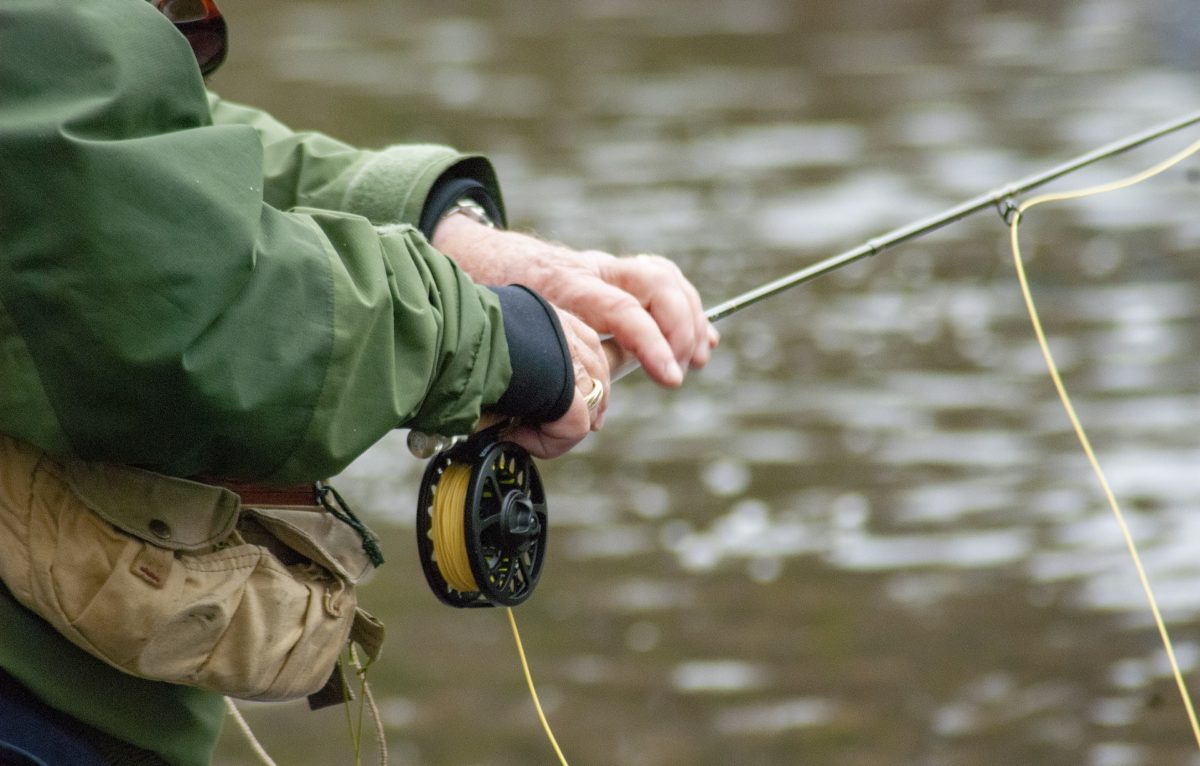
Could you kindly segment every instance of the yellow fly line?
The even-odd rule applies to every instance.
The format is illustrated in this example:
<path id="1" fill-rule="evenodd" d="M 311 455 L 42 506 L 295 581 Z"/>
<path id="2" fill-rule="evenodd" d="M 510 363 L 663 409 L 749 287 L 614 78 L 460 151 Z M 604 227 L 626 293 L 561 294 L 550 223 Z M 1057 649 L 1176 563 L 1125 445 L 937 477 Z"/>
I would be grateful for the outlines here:
<path id="1" fill-rule="evenodd" d="M 512 608 L 506 606 L 506 611 L 512 632 L 525 679 L 540 722 L 552 746 L 561 765 L 568 766 L 568 763 L 554 736 L 537 694 Z"/>
<path id="2" fill-rule="evenodd" d="M 1200 151 L 1199 140 L 1164 161 L 1125 179 L 1072 191 L 1045 194 L 1032 197 L 1016 207 L 1010 219 L 1011 250 L 1020 287 L 1036 338 L 1056 390 L 1074 431 L 1122 533 L 1164 647 L 1176 685 L 1183 702 L 1196 743 L 1200 748 L 1200 728 L 1192 700 L 1177 660 L 1171 639 L 1141 560 L 1138 549 L 1119 504 L 1073 406 L 1049 347 L 1028 282 L 1019 245 L 1019 224 L 1023 213 L 1040 204 L 1082 198 L 1127 188 L 1160 174 Z"/>
<path id="3" fill-rule="evenodd" d="M 436 487 L 433 502 L 430 535 L 437 566 L 447 584 L 460 592 L 478 591 L 478 585 L 470 567 L 465 535 L 465 523 L 466 503 L 471 474 L 470 465 L 451 464 L 445 470 Z M 535 687 L 512 607 L 505 608 L 525 680 L 540 723 L 562 766 L 569 765 L 559 746 L 546 717 Z"/>

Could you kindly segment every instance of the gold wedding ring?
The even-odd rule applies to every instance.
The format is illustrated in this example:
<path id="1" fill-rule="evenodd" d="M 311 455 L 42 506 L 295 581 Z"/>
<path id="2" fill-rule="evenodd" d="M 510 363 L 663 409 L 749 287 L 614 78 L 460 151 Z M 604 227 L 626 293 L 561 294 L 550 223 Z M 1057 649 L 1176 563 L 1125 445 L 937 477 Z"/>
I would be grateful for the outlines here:
<path id="1" fill-rule="evenodd" d="M 599 379 L 592 377 L 593 387 L 586 395 L 584 399 L 584 403 L 589 411 L 593 411 L 597 408 L 604 393 L 604 385 Z"/>

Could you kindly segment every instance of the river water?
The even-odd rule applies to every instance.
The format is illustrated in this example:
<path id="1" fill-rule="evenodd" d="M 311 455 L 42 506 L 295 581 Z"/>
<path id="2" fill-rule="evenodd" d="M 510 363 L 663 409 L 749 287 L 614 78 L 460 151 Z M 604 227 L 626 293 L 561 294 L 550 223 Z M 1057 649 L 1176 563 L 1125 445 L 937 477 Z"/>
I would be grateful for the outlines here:
<path id="1" fill-rule="evenodd" d="M 850 267 L 727 319 L 714 361 L 670 393 L 635 375 L 617 385 L 606 427 L 566 458 L 541 465 L 551 507 L 550 549 L 539 589 L 517 613 L 546 712 L 571 764 L 723 764 L 1152 766 L 1200 763 L 1200 759 L 1126 547 L 1056 399 L 1022 305 L 1000 217 L 989 212 Z M 1200 106 L 1200 7 L 1190 0 L 738 0 L 511 0 L 505 3 L 372 0 L 223 0 L 234 38 L 231 57 L 212 85 L 228 98 L 260 104 L 294 126 L 318 129 L 366 146 L 429 140 L 486 152 L 498 167 L 513 225 L 580 246 L 667 253 L 691 276 L 710 305 L 880 233 Z M 1190 682 L 1200 687 L 1200 281 L 1200 163 L 1190 162 L 1150 182 L 1110 196 L 1032 211 L 1022 226 L 1028 266 L 1053 349 L 1139 546 Z M 412 519 L 422 463 L 408 455 L 400 432 L 363 456 L 336 484 L 384 536 L 389 560 L 361 596 L 389 625 L 389 645 L 371 673 L 393 763 L 421 766 L 509 766 L 556 762 L 529 701 L 503 612 L 443 607 L 427 590 L 416 559 Z M 344 713 L 286 705 L 247 705 L 249 719 L 280 764 L 352 764 Z M 1115 179 L 1149 165 L 1199 136 L 1194 130 L 1071 176 L 1055 189 Z M 250 764 L 253 758 L 232 731 L 221 743 L 219 764 Z"/>

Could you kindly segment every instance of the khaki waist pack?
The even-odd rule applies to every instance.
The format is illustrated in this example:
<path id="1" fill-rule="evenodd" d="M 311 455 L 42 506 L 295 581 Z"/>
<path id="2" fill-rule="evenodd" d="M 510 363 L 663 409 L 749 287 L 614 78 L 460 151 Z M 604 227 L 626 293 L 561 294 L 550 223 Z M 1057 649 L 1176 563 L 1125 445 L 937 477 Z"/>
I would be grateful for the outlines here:
<path id="1" fill-rule="evenodd" d="M 371 569 L 360 534 L 329 513 L 316 508 L 244 507 L 237 494 L 225 489 L 127 467 L 80 461 L 57 461 L 28 445 L 0 434 L 0 577 L 18 600 L 83 649 L 123 672 L 150 679 L 195 686 L 242 699 L 279 700 L 310 696 L 336 680 L 337 661 L 348 641 L 355 640 L 373 660 L 382 641 L 382 625 L 357 607 L 354 584 Z"/>

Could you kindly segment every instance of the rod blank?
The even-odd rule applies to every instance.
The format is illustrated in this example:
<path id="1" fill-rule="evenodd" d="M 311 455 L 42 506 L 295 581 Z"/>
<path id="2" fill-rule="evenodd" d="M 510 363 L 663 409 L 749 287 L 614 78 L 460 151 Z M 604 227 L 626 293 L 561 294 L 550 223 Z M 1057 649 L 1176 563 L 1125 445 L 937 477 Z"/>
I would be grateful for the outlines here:
<path id="1" fill-rule="evenodd" d="M 762 285 L 708 309 L 705 316 L 714 322 L 793 287 L 804 283 L 854 262 L 923 236 L 986 208 L 1003 206 L 1016 196 L 1039 187 L 1094 163 L 1127 151 L 1200 122 L 1200 110 L 1105 145 L 1047 170 L 1005 185 L 961 203 L 941 213 L 904 225 L 855 247 Z M 629 371 L 621 369 L 621 375 Z"/>

